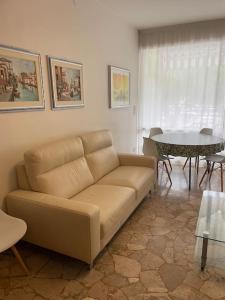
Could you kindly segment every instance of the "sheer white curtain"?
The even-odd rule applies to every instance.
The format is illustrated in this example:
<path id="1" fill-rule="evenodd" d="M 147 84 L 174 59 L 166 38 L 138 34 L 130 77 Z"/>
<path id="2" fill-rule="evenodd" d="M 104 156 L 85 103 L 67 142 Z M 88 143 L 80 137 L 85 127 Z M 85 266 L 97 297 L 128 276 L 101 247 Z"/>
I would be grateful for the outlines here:
<path id="1" fill-rule="evenodd" d="M 140 48 L 139 91 L 140 102 L 139 113 L 139 129 L 140 137 L 147 135 L 151 127 L 161 127 L 165 130 L 193 130 L 198 131 L 204 127 L 208 127 L 213 128 L 215 134 L 219 136 L 224 136 L 224 115 L 225 93 L 225 20 L 221 20 L 215 22 L 199 23 L 187 25 L 175 26 L 149 31 L 144 31 L 140 33 Z"/>

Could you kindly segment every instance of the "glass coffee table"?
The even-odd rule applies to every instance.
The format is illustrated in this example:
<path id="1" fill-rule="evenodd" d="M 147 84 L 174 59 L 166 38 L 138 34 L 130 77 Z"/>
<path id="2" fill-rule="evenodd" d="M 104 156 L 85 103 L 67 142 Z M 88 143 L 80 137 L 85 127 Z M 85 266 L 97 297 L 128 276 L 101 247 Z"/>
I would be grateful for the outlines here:
<path id="1" fill-rule="evenodd" d="M 217 241 L 215 242 L 225 243 L 225 193 L 210 191 L 204 191 L 203 194 L 199 213 L 196 231 L 195 236 L 203 239 L 202 247 L 201 264 L 201 270 L 203 271 L 206 265 L 207 258 L 208 240 Z"/>

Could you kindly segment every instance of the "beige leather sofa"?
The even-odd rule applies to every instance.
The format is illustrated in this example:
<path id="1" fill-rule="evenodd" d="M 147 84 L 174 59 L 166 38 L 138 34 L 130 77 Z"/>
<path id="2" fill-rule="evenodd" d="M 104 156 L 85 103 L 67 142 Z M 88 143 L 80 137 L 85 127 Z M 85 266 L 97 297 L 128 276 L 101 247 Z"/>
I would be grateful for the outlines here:
<path id="1" fill-rule="evenodd" d="M 155 181 L 155 170 L 156 166 L 155 159 L 151 157 L 125 154 L 118 155 L 113 147 L 111 133 L 106 130 L 89 133 L 78 137 L 70 137 L 38 147 L 25 153 L 24 162 L 17 167 L 19 189 L 8 194 L 6 198 L 6 207 L 9 214 L 23 219 L 27 222 L 28 228 L 24 239 L 35 244 L 81 260 L 91 265 L 96 257 L 142 200 L 154 187 Z"/>

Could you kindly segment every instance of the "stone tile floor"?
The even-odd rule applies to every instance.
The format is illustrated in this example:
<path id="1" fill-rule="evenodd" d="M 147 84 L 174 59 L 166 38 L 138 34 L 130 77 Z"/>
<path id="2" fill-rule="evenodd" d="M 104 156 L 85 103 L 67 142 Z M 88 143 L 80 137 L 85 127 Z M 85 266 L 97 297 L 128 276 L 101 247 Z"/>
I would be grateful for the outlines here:
<path id="1" fill-rule="evenodd" d="M 203 299 L 225 299 L 225 270 L 208 267 L 204 272 L 200 272 L 199 264 L 194 261 L 193 256 L 195 244 L 195 239 L 194 235 L 200 202 L 203 188 L 199 189 L 197 185 L 197 179 L 193 168 L 193 190 L 189 193 L 187 189 L 187 169 L 183 172 L 181 166 L 174 166 L 172 173 L 173 186 L 169 188 L 165 172 L 159 178 L 159 186 L 156 192 L 150 197 L 146 198 L 96 260 L 94 267 L 90 272 L 85 264 L 68 257 L 22 242 L 18 242 L 18 247 L 31 272 L 30 276 L 26 277 L 10 251 L 0 254 L 0 299 L 11 300 L 67 300 L 78 299 L 89 300 L 93 299 L 106 300 L 130 300 Z M 211 189 L 219 190 L 219 175 L 214 174 Z"/>

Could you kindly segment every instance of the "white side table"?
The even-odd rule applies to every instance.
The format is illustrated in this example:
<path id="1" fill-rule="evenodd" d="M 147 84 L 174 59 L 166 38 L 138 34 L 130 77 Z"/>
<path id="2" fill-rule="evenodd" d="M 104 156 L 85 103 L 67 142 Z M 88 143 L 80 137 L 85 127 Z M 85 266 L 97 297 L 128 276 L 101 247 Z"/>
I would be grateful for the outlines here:
<path id="1" fill-rule="evenodd" d="M 28 275 L 29 271 L 15 246 L 15 245 L 24 235 L 26 233 L 27 227 L 26 223 L 22 220 L 8 215 L 0 209 L 0 253 L 10 248 L 11 248 L 13 252 L 21 266 Z"/>

